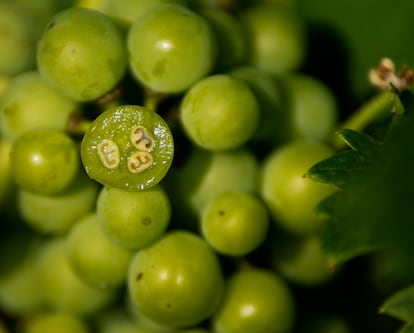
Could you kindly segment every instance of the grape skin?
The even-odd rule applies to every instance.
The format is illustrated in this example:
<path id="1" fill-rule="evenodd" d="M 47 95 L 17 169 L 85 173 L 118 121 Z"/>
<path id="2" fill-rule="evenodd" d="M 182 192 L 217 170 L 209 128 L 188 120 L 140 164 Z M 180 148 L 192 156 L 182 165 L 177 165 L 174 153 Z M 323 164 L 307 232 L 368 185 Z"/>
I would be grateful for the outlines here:
<path id="1" fill-rule="evenodd" d="M 56 14 L 47 26 L 39 40 L 37 50 L 37 65 L 40 73 L 63 93 L 75 100 L 82 102 L 95 100 L 107 93 L 117 85 L 125 73 L 127 64 L 126 53 L 123 39 L 118 29 L 107 16 L 100 12 L 78 7 L 72 7 Z"/>
<path id="2" fill-rule="evenodd" d="M 146 12 L 133 23 L 128 32 L 127 41 L 130 68 L 135 77 L 146 87 L 154 91 L 164 93 L 179 93 L 184 91 L 210 72 L 214 65 L 216 54 L 216 42 L 211 28 L 203 18 L 194 12 L 183 6 L 168 4 L 155 6 Z"/>
<path id="3" fill-rule="evenodd" d="M 330 194 L 337 190 L 334 185 L 318 183 L 304 176 L 311 166 L 323 159 L 332 155 L 333 151 L 331 147 L 325 144 L 319 142 L 300 140 L 288 142 L 277 147 L 267 155 L 262 165 L 260 185 L 260 194 L 268 207 L 275 224 L 295 234 L 305 234 L 319 231 L 322 227 L 325 220 L 316 213 L 316 205 Z"/>
<path id="4" fill-rule="evenodd" d="M 107 238 L 102 229 L 96 213 L 91 213 L 82 217 L 70 231 L 67 237 L 67 250 L 68 260 L 75 273 L 83 280 L 92 286 L 100 288 L 117 288 L 123 285 L 126 279 L 128 265 L 133 253 L 116 245 Z"/>
<path id="5" fill-rule="evenodd" d="M 128 277 L 128 289 L 132 299 L 143 314 L 155 322 L 163 325 L 176 328 L 194 326 L 212 315 L 219 303 L 223 287 L 223 278 L 218 259 L 213 251 L 203 239 L 196 235 L 186 231 L 172 231 L 148 248 L 138 251 L 131 262 Z"/>
<path id="6" fill-rule="evenodd" d="M 62 311 L 81 316 L 86 316 L 95 313 L 111 303 L 114 299 L 116 295 L 116 291 L 109 289 L 103 289 L 92 287 L 79 278 L 70 266 L 66 251 L 66 239 L 61 237 L 57 237 L 49 240 L 42 247 L 39 259 L 39 271 L 40 279 L 39 288 L 41 288 L 46 304 L 52 309 Z"/>
<path id="7" fill-rule="evenodd" d="M 65 333 L 90 333 L 91 331 L 85 320 L 77 316 L 73 315 L 69 313 L 61 312 L 40 312 L 35 315 L 31 315 L 27 320 L 27 322 L 24 326 L 22 333 L 52 333 L 56 332 Z"/>
<path id="8" fill-rule="evenodd" d="M 67 135 L 62 131 L 52 128 L 44 128 L 42 127 L 33 129 L 24 133 L 17 138 L 13 143 L 10 154 L 10 159 L 13 181 L 22 189 L 31 192 L 42 194 L 54 194 L 64 190 L 75 180 L 80 170 L 80 161 L 77 148 L 72 138 Z"/>
<path id="9" fill-rule="evenodd" d="M 217 151 L 234 149 L 246 143 L 254 134 L 258 125 L 260 117 L 260 109 L 255 97 L 248 86 L 242 81 L 234 77 L 223 74 L 218 74 L 204 78 L 191 87 L 184 97 L 181 105 L 180 112 L 182 125 L 188 136 L 195 144 L 205 149 Z"/>
<path id="10" fill-rule="evenodd" d="M 208 203 L 203 211 L 201 218 L 201 233 L 211 246 L 217 251 L 222 254 L 232 256 L 241 257 L 251 252 L 261 245 L 267 235 L 269 219 L 267 209 L 264 203 L 254 196 L 248 193 L 235 191 L 224 192 L 216 196 Z"/>
<path id="11" fill-rule="evenodd" d="M 90 127 L 83 137 L 81 147 L 81 157 L 83 165 L 89 177 L 104 185 L 130 191 L 141 191 L 157 185 L 164 177 L 170 168 L 174 154 L 174 140 L 169 126 L 161 116 L 145 107 L 136 105 L 119 105 L 107 109 L 96 118 L 95 118 Z M 151 138 L 151 149 L 141 148 L 142 142 L 137 146 L 135 132 L 139 128 L 144 128 L 146 135 L 139 140 Z M 153 160 L 144 159 L 145 167 L 138 170 L 139 166 L 134 158 L 140 159 L 137 153 L 145 153 Z"/>
<path id="12" fill-rule="evenodd" d="M 46 195 L 34 193 L 19 189 L 17 195 L 18 207 L 24 221 L 32 228 L 41 234 L 57 235 L 66 233 L 76 222 L 80 218 L 94 209 L 99 190 L 99 185 L 83 175 L 77 178 L 70 187 L 59 194 L 51 195 Z"/>
<path id="13" fill-rule="evenodd" d="M 129 250 L 139 250 L 150 245 L 163 235 L 169 224 L 171 215 L 171 208 L 169 199 L 164 189 L 158 185 L 149 189 L 137 192 L 127 191 L 120 189 L 108 187 L 104 187 L 99 194 L 97 201 L 97 213 L 99 221 L 105 233 L 110 240 L 119 246 Z"/>
<path id="14" fill-rule="evenodd" d="M 242 333 L 246 332 L 265 333 L 287 333 L 292 331 L 296 314 L 296 305 L 291 291 L 286 283 L 278 275 L 263 269 L 253 268 L 249 270 L 239 271 L 229 277 L 221 305 L 213 317 L 213 324 L 214 332 L 221 333 Z"/>
<path id="15" fill-rule="evenodd" d="M 70 114 L 78 108 L 78 104 L 61 93 L 44 80 L 37 70 L 32 70 L 20 74 L 13 77 L 9 82 L 0 101 L 0 131 L 5 140 L 12 141 L 21 134 L 31 129 L 39 127 L 48 127 L 65 130 Z"/>

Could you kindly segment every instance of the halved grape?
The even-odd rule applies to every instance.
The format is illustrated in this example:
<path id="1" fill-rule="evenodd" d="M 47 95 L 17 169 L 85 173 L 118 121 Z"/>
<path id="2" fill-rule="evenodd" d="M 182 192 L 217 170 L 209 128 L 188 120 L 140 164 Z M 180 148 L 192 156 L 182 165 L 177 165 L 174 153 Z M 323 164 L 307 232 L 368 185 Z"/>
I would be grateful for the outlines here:
<path id="1" fill-rule="evenodd" d="M 169 4 L 157 5 L 147 11 L 134 22 L 129 30 L 127 43 L 128 47 L 130 67 L 135 77 L 147 87 L 153 91 L 168 93 L 176 93 L 184 91 L 208 73 L 212 68 L 215 60 L 216 42 L 212 31 L 205 19 L 184 6 Z"/>
<path id="2" fill-rule="evenodd" d="M 104 185 L 132 191 L 137 191 L 149 188 L 159 183 L 169 170 L 174 154 L 174 144 L 172 134 L 167 124 L 162 117 L 144 107 L 135 105 L 124 105 L 110 108 L 96 118 L 82 140 L 81 153 L 82 161 L 89 176 Z"/>
<path id="3" fill-rule="evenodd" d="M 10 154 L 10 160 L 13 180 L 21 188 L 30 192 L 46 194 L 53 194 L 61 191 L 68 187 L 78 174 L 80 168 L 80 164 L 78 150 L 73 140 L 62 131 L 51 128 L 35 128 L 20 135 L 13 143 Z"/>

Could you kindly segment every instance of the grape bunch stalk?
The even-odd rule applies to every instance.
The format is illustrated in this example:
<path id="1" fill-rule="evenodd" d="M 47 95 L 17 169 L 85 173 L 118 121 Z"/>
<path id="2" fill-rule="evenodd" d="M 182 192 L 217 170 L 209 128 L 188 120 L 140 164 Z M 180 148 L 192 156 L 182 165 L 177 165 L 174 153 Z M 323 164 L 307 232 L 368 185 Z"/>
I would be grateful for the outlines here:
<path id="1" fill-rule="evenodd" d="M 343 134 L 340 144 L 335 133 L 345 127 L 360 132 L 389 105 L 395 107 L 396 89 L 408 89 L 411 71 L 385 83 L 379 69 L 392 62 L 388 58 L 376 72 L 371 72 L 371 78 L 381 90 L 376 104 L 362 108 L 361 115 L 341 124 L 341 109 L 337 93 L 324 79 L 305 70 L 308 65 L 309 35 L 304 17 L 294 1 L 208 0 L 51 0 L 35 2 L 20 0 L 0 3 L 0 48 L 9 50 L 0 54 L 0 333 L 62 333 L 345 333 L 358 332 L 354 316 L 338 307 L 329 308 L 331 290 L 340 287 L 347 268 L 327 250 L 325 232 L 329 223 L 329 204 L 344 187 L 337 179 L 342 163 L 337 154 L 346 151 L 346 143 L 357 151 L 352 132 Z M 316 165 L 333 159 L 337 167 L 309 172 Z M 315 293 L 326 295 L 316 301 Z"/>

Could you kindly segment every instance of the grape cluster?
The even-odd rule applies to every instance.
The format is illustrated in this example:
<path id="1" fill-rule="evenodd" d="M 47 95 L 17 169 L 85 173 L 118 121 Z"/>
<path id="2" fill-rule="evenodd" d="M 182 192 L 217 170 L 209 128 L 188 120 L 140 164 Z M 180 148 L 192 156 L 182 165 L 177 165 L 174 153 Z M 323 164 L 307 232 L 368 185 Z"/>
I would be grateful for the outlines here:
<path id="1" fill-rule="evenodd" d="M 18 0 L 0 3 L 0 38 L 0 46 L 9 50 L 0 54 L 0 203 L 2 216 L 0 224 L 0 324 L 0 332 L 39 333 L 57 332 L 142 333 L 294 333 L 302 316 L 294 288 L 320 286 L 335 275 L 317 237 L 325 221 L 314 207 L 337 188 L 318 183 L 304 176 L 313 164 L 335 153 L 329 142 L 337 124 L 338 108 L 334 94 L 324 82 L 300 71 L 307 54 L 306 26 L 294 5 L 279 1 L 93 0 L 31 2 Z M 333 333 L 329 328 L 318 333 Z"/>

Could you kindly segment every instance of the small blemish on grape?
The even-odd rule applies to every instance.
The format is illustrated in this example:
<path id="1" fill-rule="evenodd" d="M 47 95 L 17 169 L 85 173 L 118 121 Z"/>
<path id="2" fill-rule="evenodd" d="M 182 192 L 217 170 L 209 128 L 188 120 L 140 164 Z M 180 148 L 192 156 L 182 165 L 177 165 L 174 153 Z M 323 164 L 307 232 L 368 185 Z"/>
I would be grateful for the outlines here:
<path id="1" fill-rule="evenodd" d="M 151 224 L 151 219 L 150 217 L 146 217 L 142 220 L 142 224 L 144 225 L 148 225 Z"/>
<path id="2" fill-rule="evenodd" d="M 154 66 L 152 71 L 153 75 L 159 78 L 163 77 L 164 73 L 165 73 L 165 69 L 166 61 L 164 60 L 159 60 Z"/>
<path id="3" fill-rule="evenodd" d="M 141 272 L 139 273 L 138 273 L 136 277 L 136 281 L 140 281 L 142 279 L 143 275 L 143 273 Z"/>
<path id="4" fill-rule="evenodd" d="M 220 216 L 224 216 L 225 215 L 225 211 L 223 210 L 219 210 L 218 215 Z"/>
<path id="5" fill-rule="evenodd" d="M 53 21 L 49 23 L 46 29 L 47 30 L 49 30 L 53 28 L 54 27 L 56 23 Z"/>
<path id="6" fill-rule="evenodd" d="M 166 303 L 165 305 L 167 309 L 170 309 L 172 307 L 170 303 Z"/>

